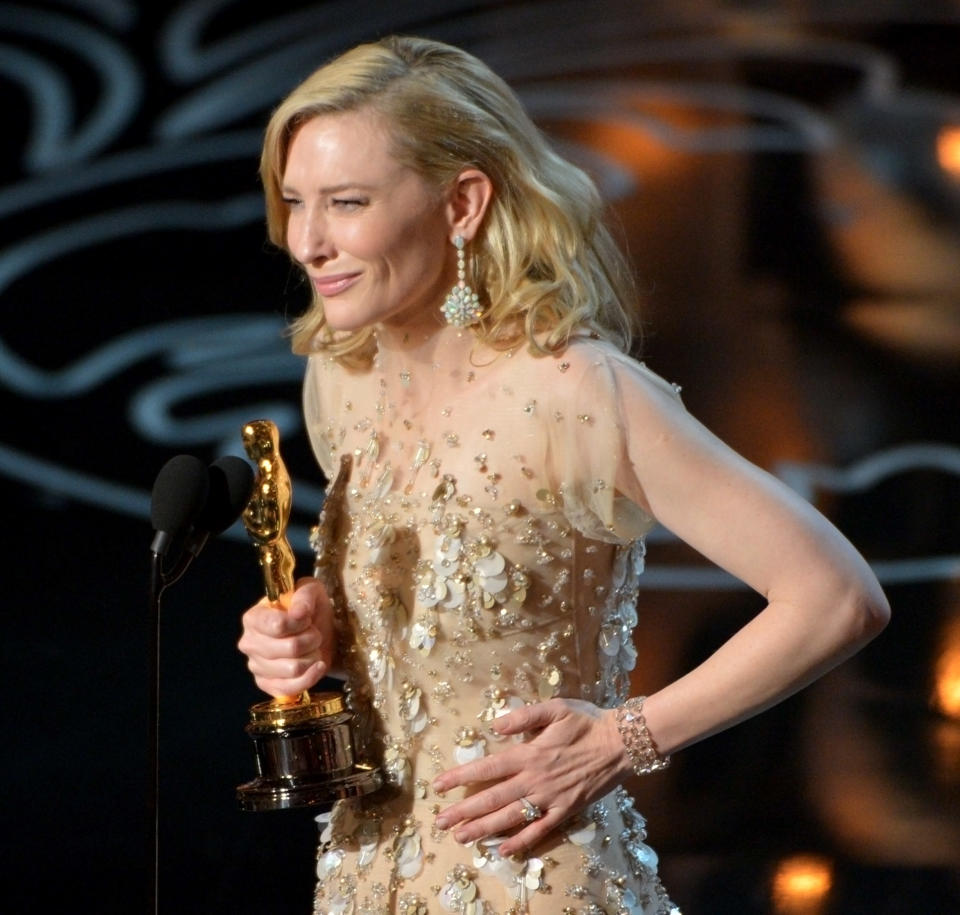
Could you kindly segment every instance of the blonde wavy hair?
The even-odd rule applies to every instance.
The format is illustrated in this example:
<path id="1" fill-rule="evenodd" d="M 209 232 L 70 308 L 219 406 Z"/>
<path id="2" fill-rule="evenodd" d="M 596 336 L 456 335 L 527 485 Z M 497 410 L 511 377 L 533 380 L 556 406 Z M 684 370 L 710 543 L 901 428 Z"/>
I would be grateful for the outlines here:
<path id="1" fill-rule="evenodd" d="M 292 136 L 305 121 L 325 114 L 368 109 L 383 117 L 393 144 L 392 155 L 442 192 L 466 167 L 482 170 L 493 182 L 493 196 L 481 229 L 471 246 L 473 276 L 467 281 L 480 292 L 486 308 L 483 321 L 472 329 L 484 343 L 499 349 L 515 346 L 526 338 L 536 353 L 561 351 L 573 333 L 591 331 L 629 351 L 639 327 L 635 310 L 636 294 L 631 269 L 602 221 L 603 201 L 588 175 L 553 151 L 507 84 L 476 57 L 450 45 L 423 38 L 394 36 L 353 48 L 325 64 L 294 89 L 274 111 L 266 129 L 260 165 L 270 242 L 286 250 L 287 208 L 280 189 Z M 326 324 L 322 299 L 315 292 L 311 306 L 290 328 L 294 351 L 303 354 L 323 349 L 349 364 L 363 365 L 370 357 L 372 328 L 335 335 Z"/>

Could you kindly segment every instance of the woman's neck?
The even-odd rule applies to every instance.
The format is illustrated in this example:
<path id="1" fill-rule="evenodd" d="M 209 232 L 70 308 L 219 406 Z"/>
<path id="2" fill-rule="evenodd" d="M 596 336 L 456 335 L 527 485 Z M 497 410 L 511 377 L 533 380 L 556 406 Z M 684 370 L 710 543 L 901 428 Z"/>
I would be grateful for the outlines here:
<path id="1" fill-rule="evenodd" d="M 454 327 L 434 321 L 415 325 L 381 325 L 376 328 L 375 337 L 377 346 L 372 368 L 378 374 L 382 408 L 386 413 L 405 420 L 439 409 L 471 387 L 479 370 L 491 360 L 489 350 L 480 343 L 469 329 Z"/>
<path id="2" fill-rule="evenodd" d="M 374 363 L 384 368 L 390 365 L 404 363 L 409 367 L 439 367 L 441 371 L 468 364 L 473 350 L 479 346 L 475 336 L 469 329 L 451 327 L 432 318 L 415 323 L 409 322 L 378 325 L 375 331 L 377 350 Z"/>

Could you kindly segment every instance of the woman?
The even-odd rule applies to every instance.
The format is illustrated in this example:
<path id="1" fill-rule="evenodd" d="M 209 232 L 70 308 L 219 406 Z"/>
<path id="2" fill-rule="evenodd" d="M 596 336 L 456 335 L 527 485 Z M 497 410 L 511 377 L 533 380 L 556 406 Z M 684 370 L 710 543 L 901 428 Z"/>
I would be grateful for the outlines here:
<path id="1" fill-rule="evenodd" d="M 344 454 L 353 466 L 341 494 L 344 529 L 319 547 L 336 566 L 347 607 L 335 612 L 320 581 L 299 586 L 286 613 L 261 603 L 246 612 L 240 646 L 260 688 L 275 696 L 297 694 L 340 667 L 361 712 L 369 712 L 389 786 L 372 800 L 338 803 L 321 839 L 315 912 L 673 912 L 627 789 L 631 779 L 666 766 L 671 755 L 782 700 L 857 650 L 885 626 L 889 606 L 866 563 L 836 529 L 791 491 L 732 452 L 685 412 L 675 389 L 629 357 L 634 301 L 627 268 L 600 221 L 600 199 L 587 176 L 551 152 L 507 86 L 471 55 L 434 41 L 392 38 L 354 49 L 315 72 L 278 107 L 268 125 L 262 159 L 271 240 L 301 264 L 314 289 L 313 307 L 294 325 L 294 349 L 309 356 L 303 399 L 308 430 L 320 467 L 331 481 Z M 628 699 L 644 534 L 657 522 L 766 597 L 767 607 L 703 664 L 644 699 Z"/>

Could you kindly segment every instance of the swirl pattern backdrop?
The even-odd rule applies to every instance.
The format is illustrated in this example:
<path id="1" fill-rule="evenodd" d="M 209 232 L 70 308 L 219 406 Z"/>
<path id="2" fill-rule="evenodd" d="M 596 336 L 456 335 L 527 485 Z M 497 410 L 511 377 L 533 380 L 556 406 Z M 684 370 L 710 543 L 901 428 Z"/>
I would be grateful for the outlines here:
<path id="1" fill-rule="evenodd" d="M 310 294 L 284 255 L 267 246 L 257 164 L 262 130 L 272 106 L 318 63 L 358 41 L 397 31 L 461 44 L 508 80 L 559 149 L 592 173 L 637 267 L 646 335 L 639 353 L 654 374 L 680 386 L 686 407 L 749 458 L 783 479 L 833 519 L 870 560 L 893 602 L 892 626 L 858 658 L 766 715 L 683 752 L 634 799 L 647 827 L 616 797 L 566 835 L 564 855 L 578 853 L 604 821 L 651 833 L 663 882 L 684 913 L 955 911 L 960 903 L 960 413 L 956 410 L 960 364 L 960 11 L 954 3 L 687 0 L 655 6 L 623 0 L 393 3 L 203 0 L 155 6 L 126 0 L 41 0 L 0 6 L 0 83 L 8 114 L 0 194 L 0 380 L 7 416 L 0 451 L 9 522 L 2 660 L 10 695 L 4 711 L 5 902 L 14 911 L 144 912 L 154 845 L 148 811 L 148 568 L 151 482 L 171 454 L 242 455 L 241 426 L 261 416 L 276 422 L 294 487 L 290 538 L 303 574 L 313 561 L 309 532 L 321 509 L 341 426 L 300 411 L 306 361 L 290 353 L 284 327 Z M 606 500 L 594 421 L 602 415 L 590 384 L 587 406 L 563 408 L 591 489 L 564 493 L 564 509 L 537 502 L 558 481 L 528 481 L 496 422 L 459 424 L 407 442 L 397 479 L 365 481 L 374 496 L 414 483 L 426 517 L 446 473 L 456 480 L 440 511 L 452 526 L 444 540 L 404 544 L 419 575 L 412 616 L 366 620 L 402 628 L 410 656 L 429 660 L 458 600 L 477 601 L 483 625 L 501 625 L 503 658 L 461 658 L 432 680 L 379 669 L 374 635 L 366 643 L 365 669 L 398 717 L 391 777 L 415 787 L 433 763 L 417 739 L 437 703 L 457 703 L 468 659 L 489 705 L 472 709 L 444 747 L 459 760 L 488 749 L 482 721 L 514 692 L 535 699 L 582 675 L 584 692 L 652 689 L 696 663 L 759 608 L 759 599 L 641 516 L 623 517 Z M 259 696 L 235 647 L 241 611 L 263 590 L 255 553 L 239 522 L 210 544 L 162 603 L 159 643 L 158 871 L 160 912 L 307 913 L 317 877 L 343 865 L 316 851 L 314 812 L 241 813 L 234 788 L 254 774 L 245 713 Z M 505 516 L 495 544 L 457 498 L 488 507 L 506 479 L 549 534 L 532 540 L 523 512 Z M 548 598 L 587 586 L 602 561 L 618 591 L 573 625 Z M 646 551 L 579 554 L 579 531 L 615 517 Z M 362 500 L 351 506 L 359 548 L 379 550 L 405 536 Z M 566 645 L 576 639 L 597 668 L 575 674 Z M 561 575 L 569 562 L 537 564 L 537 552 L 577 558 L 575 584 Z M 546 408 L 549 377 L 517 407 Z M 535 866 L 522 882 L 533 892 L 548 878 Z M 514 632 L 541 627 L 511 655 Z M 431 900 L 431 913 L 454 903 L 452 890 Z M 422 852 L 403 840 L 398 851 L 408 864 Z M 451 561 L 470 576 L 443 576 Z M 527 583 L 516 566 L 541 570 Z"/>

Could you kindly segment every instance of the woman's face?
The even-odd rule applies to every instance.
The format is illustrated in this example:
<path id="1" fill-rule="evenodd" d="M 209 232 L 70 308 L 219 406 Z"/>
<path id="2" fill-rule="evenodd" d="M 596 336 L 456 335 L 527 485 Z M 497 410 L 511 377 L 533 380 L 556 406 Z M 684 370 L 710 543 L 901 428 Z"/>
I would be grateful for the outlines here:
<path id="1" fill-rule="evenodd" d="M 421 318 L 428 309 L 438 309 L 455 280 L 448 210 L 442 195 L 428 186 L 418 173 L 398 162 L 390 153 L 390 138 L 381 118 L 373 112 L 361 110 L 315 117 L 302 125 L 291 140 L 281 190 L 288 209 L 286 242 L 290 252 L 303 266 L 323 302 L 327 320 L 332 330 L 351 331 L 376 323 L 404 323 Z"/>

